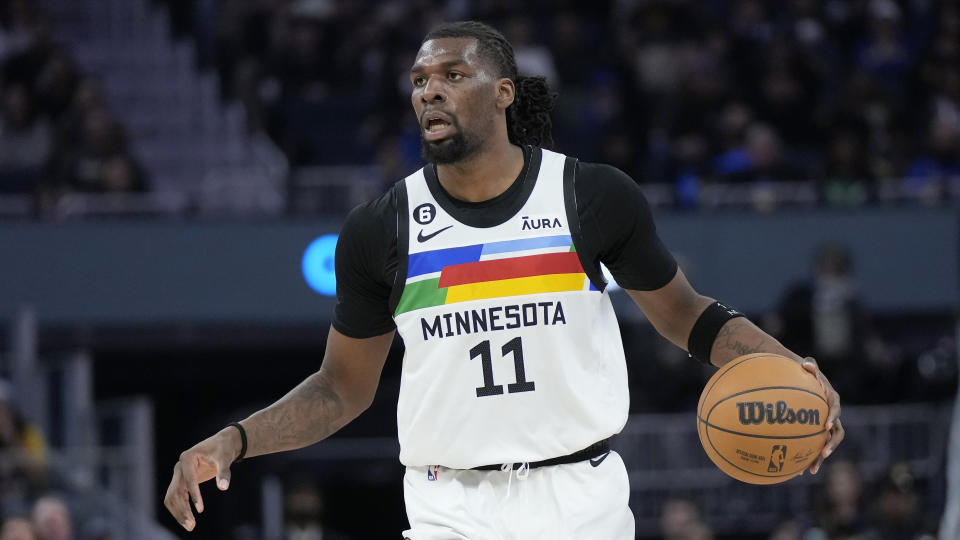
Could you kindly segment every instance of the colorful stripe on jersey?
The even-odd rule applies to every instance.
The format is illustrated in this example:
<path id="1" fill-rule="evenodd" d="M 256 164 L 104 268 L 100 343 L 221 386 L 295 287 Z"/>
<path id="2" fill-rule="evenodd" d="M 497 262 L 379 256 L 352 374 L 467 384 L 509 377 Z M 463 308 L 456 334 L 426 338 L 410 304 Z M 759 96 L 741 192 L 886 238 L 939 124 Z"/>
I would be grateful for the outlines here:
<path id="1" fill-rule="evenodd" d="M 423 308 L 475 300 L 544 293 L 586 290 L 597 291 L 585 274 L 569 235 L 553 236 L 487 243 L 415 253 L 408 256 L 407 280 L 395 315 Z"/>

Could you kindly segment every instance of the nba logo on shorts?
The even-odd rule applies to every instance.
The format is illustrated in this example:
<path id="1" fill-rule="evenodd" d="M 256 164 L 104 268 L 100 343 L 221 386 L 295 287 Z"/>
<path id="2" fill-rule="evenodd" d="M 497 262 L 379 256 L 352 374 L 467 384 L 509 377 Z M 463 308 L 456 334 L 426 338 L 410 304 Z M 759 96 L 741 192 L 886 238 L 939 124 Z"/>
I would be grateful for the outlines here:
<path id="1" fill-rule="evenodd" d="M 785 461 L 787 450 L 787 445 L 774 445 L 772 449 L 768 466 L 768 472 L 781 472 Z"/>
<path id="2" fill-rule="evenodd" d="M 440 466 L 427 466 L 427 477 L 428 481 L 433 481 L 437 480 L 437 474 Z"/>

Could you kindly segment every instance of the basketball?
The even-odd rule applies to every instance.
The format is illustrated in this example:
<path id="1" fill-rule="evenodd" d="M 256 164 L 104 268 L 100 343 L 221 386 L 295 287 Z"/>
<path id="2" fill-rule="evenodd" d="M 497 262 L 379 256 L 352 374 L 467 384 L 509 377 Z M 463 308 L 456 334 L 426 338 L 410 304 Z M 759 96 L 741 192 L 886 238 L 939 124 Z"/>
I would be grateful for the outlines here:
<path id="1" fill-rule="evenodd" d="M 713 463 L 729 476 L 749 484 L 773 484 L 783 482 L 800 474 L 812 464 L 821 450 L 827 438 L 826 423 L 828 405 L 820 382 L 797 362 L 783 356 L 767 353 L 757 353 L 739 357 L 726 364 L 709 379 L 701 395 L 698 406 L 698 433 L 702 446 Z"/>

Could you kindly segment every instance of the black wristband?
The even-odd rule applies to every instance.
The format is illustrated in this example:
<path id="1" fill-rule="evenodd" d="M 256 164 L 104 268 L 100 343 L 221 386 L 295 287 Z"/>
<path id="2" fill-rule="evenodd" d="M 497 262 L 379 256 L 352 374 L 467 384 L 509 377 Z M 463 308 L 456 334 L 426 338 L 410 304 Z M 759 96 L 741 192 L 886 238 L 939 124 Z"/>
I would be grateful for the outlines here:
<path id="1" fill-rule="evenodd" d="M 247 438 L 245 430 L 239 422 L 232 422 L 227 425 L 227 427 L 233 427 L 237 428 L 240 434 L 241 440 L 241 448 L 240 452 L 238 456 L 231 465 L 239 464 L 244 459 L 247 449 Z"/>
<path id="2" fill-rule="evenodd" d="M 688 349 L 690 356 L 705 364 L 710 364 L 710 353 L 714 342 L 722 326 L 731 319 L 744 316 L 742 313 L 719 302 L 715 302 L 708 306 L 699 317 L 691 330 L 688 340 Z"/>

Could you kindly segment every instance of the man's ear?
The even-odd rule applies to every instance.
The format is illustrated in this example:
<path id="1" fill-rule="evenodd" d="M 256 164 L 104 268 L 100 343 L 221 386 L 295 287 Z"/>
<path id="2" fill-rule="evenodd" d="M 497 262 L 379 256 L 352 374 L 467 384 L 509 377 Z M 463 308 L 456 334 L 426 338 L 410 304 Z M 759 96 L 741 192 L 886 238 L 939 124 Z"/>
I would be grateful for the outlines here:
<path id="1" fill-rule="evenodd" d="M 516 88 L 513 81 L 508 78 L 502 78 L 497 80 L 495 85 L 496 91 L 496 99 L 498 108 L 504 110 L 514 102 L 516 95 Z"/>

